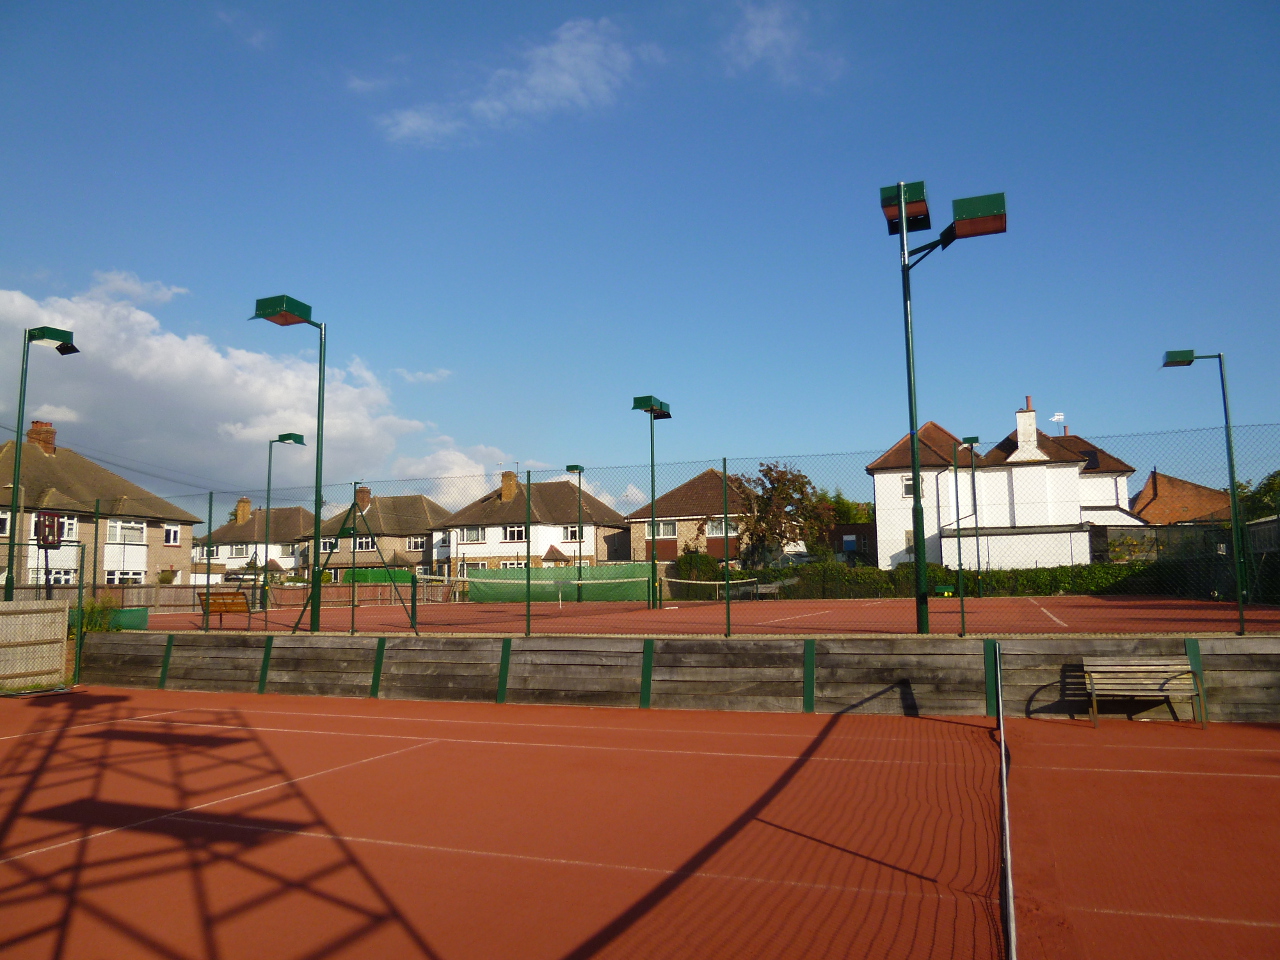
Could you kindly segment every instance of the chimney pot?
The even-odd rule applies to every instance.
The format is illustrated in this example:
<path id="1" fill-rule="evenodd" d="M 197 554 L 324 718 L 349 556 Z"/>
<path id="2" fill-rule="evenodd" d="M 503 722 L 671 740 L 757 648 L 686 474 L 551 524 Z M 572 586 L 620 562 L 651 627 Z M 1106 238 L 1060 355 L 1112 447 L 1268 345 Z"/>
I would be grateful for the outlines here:
<path id="1" fill-rule="evenodd" d="M 1070 435 L 1069 425 L 1063 424 L 1063 435 L 1065 436 Z"/>
<path id="2" fill-rule="evenodd" d="M 247 497 L 241 497 L 236 501 L 235 512 L 235 521 L 237 525 L 245 524 L 251 519 L 251 500 Z"/>
<path id="3" fill-rule="evenodd" d="M 355 496 L 358 509 L 363 513 L 367 510 L 371 502 L 371 489 L 365 486 L 357 487 Z"/>
<path id="4" fill-rule="evenodd" d="M 1026 400 L 1025 409 L 1027 411 L 1033 411 L 1032 399 L 1031 395 L 1026 395 L 1025 400 Z"/>
<path id="5" fill-rule="evenodd" d="M 56 453 L 56 431 L 50 422 L 36 420 L 31 422 L 31 428 L 27 431 L 26 440 L 40 448 L 45 454 L 52 455 Z"/>
<path id="6" fill-rule="evenodd" d="M 514 499 L 518 485 L 516 475 L 514 471 L 503 471 L 501 479 L 501 502 L 510 502 Z"/>

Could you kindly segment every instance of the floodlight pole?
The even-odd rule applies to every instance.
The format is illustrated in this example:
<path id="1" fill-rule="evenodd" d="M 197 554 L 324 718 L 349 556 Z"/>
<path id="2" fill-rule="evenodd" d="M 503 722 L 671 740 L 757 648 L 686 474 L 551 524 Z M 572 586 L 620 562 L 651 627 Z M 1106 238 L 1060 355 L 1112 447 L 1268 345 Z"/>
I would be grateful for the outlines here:
<path id="1" fill-rule="evenodd" d="M 656 502 L 656 464 L 654 415 L 652 409 L 649 414 L 651 457 L 651 504 L 650 543 L 651 565 L 650 588 L 650 609 L 658 607 L 659 590 L 656 553 L 657 549 Z"/>
<path id="2" fill-rule="evenodd" d="M 913 328 L 911 304 L 910 272 L 912 265 L 910 260 L 906 192 L 906 183 L 899 181 L 898 186 L 898 207 L 899 211 L 901 267 L 909 415 L 912 488 L 912 517 L 915 587 L 915 597 L 917 633 L 926 634 L 930 633 L 927 586 L 927 561 L 921 492 L 920 459 L 917 420 L 917 406 Z"/>
<path id="3" fill-rule="evenodd" d="M 322 627 L 320 623 L 322 582 L 319 562 L 323 497 L 323 444 L 326 347 L 326 328 L 324 323 L 316 324 L 308 319 L 308 322 L 319 329 L 318 385 L 314 507 L 312 579 L 310 621 L 311 632 L 318 633 Z"/>

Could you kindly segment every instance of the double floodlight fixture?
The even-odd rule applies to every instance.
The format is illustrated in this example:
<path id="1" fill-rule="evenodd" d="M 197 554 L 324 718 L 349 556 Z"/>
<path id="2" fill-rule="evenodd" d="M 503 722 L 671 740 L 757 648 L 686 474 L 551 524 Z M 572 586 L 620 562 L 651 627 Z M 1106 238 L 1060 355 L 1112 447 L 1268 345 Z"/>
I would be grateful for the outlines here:
<path id="1" fill-rule="evenodd" d="M 80 353 L 79 349 L 74 345 L 72 332 L 49 326 L 43 326 L 27 330 L 27 338 L 29 343 L 42 344 L 53 346 L 59 354 L 64 356 Z"/>
<path id="2" fill-rule="evenodd" d="M 658 400 L 655 396 L 634 397 L 632 409 L 649 413 L 654 420 L 671 418 L 670 407 L 668 403 Z"/>
<path id="3" fill-rule="evenodd" d="M 1004 192 L 978 196 L 952 201 L 953 221 L 941 234 L 938 245 L 945 248 L 958 239 L 1006 232 L 1006 204 Z M 908 233 L 932 228 L 925 183 L 917 181 L 903 184 Z M 886 219 L 889 235 L 899 235 L 901 231 L 901 215 L 898 184 L 880 188 L 882 211 Z"/>

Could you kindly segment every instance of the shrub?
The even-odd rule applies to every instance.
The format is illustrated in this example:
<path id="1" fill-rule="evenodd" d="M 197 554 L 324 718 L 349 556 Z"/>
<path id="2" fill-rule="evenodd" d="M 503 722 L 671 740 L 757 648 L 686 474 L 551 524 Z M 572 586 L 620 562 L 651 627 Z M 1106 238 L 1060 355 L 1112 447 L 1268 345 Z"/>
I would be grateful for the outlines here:
<path id="1" fill-rule="evenodd" d="M 114 596 L 107 594 L 98 599 L 89 599 L 83 604 L 84 627 L 84 633 L 97 632 L 106 632 L 112 629 L 111 622 L 111 616 L 113 611 L 118 608 L 118 603 Z"/>

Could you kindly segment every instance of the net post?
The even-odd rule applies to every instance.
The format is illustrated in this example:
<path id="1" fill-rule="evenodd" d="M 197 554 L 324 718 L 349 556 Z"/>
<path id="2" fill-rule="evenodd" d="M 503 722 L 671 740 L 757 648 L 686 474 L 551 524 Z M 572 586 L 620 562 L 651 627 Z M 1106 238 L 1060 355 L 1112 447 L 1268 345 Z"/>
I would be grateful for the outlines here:
<path id="1" fill-rule="evenodd" d="M 81 542 L 79 552 L 79 568 L 77 576 L 77 624 L 75 642 L 75 649 L 72 682 L 73 686 L 79 684 L 84 635 L 84 593 L 83 584 L 85 564 L 85 544 Z"/>
<path id="2" fill-rule="evenodd" d="M 387 640 L 387 637 L 378 637 L 369 694 L 369 698 L 378 698 L 379 694 Z"/>
<path id="3" fill-rule="evenodd" d="M 174 642 L 174 635 L 170 633 L 167 637 L 165 650 L 163 655 L 158 683 L 158 689 L 162 690 L 166 688 L 168 674 Z"/>
<path id="4" fill-rule="evenodd" d="M 729 524 L 729 512 L 727 458 L 722 458 L 723 527 L 722 531 L 724 551 L 725 609 L 725 638 L 731 637 L 730 575 L 730 556 L 728 528 Z"/>
<path id="5" fill-rule="evenodd" d="M 269 671 L 274 639 L 273 635 L 268 635 L 265 637 L 262 661 L 260 667 L 257 690 L 257 693 L 261 694 L 265 693 L 268 680 Z"/>
<path id="6" fill-rule="evenodd" d="M 997 657 L 998 645 L 996 641 L 984 638 L 983 643 L 985 686 L 985 700 L 986 716 L 998 716 L 998 698 L 999 694 L 997 672 Z"/>
<path id="7" fill-rule="evenodd" d="M 643 644 L 640 697 L 640 708 L 649 710 L 651 702 L 651 693 L 655 643 L 653 638 L 644 638 Z"/>
<path id="8" fill-rule="evenodd" d="M 807 638 L 803 641 L 804 646 L 803 701 L 803 713 L 815 713 L 816 643 L 815 638 Z"/>
<path id="9" fill-rule="evenodd" d="M 510 637 L 502 639 L 496 698 L 496 703 L 501 704 L 505 703 L 506 697 L 512 641 Z"/>
<path id="10" fill-rule="evenodd" d="M 525 637 L 529 637 L 531 633 L 531 497 L 532 493 L 531 476 L 531 471 L 526 470 L 526 511 L 525 534 L 526 549 L 525 578 L 526 583 L 525 596 Z"/>

